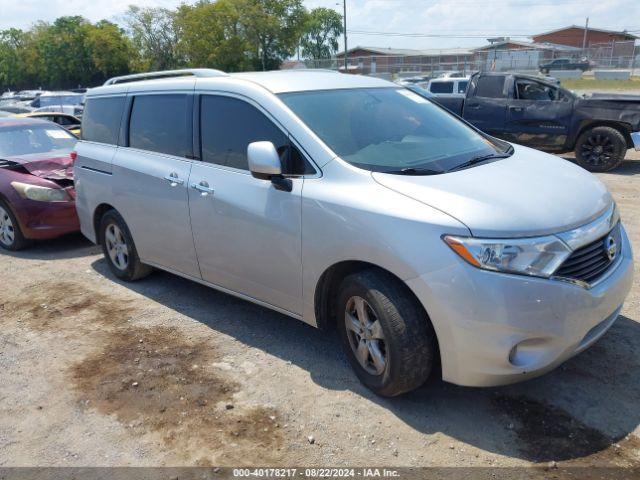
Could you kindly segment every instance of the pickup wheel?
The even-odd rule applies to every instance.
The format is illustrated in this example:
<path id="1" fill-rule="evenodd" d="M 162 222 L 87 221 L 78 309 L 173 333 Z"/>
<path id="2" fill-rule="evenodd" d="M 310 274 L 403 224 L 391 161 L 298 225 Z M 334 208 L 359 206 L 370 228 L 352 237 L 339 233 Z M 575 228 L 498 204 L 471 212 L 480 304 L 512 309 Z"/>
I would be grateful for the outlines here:
<path id="1" fill-rule="evenodd" d="M 337 301 L 338 325 L 344 349 L 350 363 L 361 382 L 378 395 L 389 397 L 396 396 L 419 387 L 426 381 L 432 370 L 436 350 L 436 336 L 426 313 L 404 284 L 385 272 L 371 269 L 355 273 L 345 278 L 341 285 Z"/>
<path id="2" fill-rule="evenodd" d="M 114 210 L 110 210 L 104 214 L 101 220 L 100 231 L 100 241 L 102 245 L 104 255 L 111 272 L 117 277 L 126 281 L 135 281 L 147 276 L 152 272 L 152 267 L 142 263 L 139 258 L 136 247 L 130 232 L 124 220 L 118 212 Z"/>
<path id="3" fill-rule="evenodd" d="M 626 154 L 627 146 L 625 139 L 621 132 L 614 128 L 603 126 L 599 126 L 587 130 L 580 135 L 576 143 L 575 154 L 578 165 L 592 172 L 605 172 L 611 170 L 619 165 L 623 160 Z"/>

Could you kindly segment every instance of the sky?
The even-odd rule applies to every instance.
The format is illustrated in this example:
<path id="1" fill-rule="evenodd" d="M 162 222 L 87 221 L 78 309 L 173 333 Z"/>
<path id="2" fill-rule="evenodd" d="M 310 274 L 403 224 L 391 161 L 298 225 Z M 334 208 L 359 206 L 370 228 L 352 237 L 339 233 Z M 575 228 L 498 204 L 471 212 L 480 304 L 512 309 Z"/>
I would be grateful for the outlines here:
<path id="1" fill-rule="evenodd" d="M 529 35 L 556 29 L 573 24 L 583 25 L 588 15 L 590 27 L 614 30 L 627 30 L 640 36 L 640 0 L 346 0 L 348 47 L 365 46 L 426 49 L 432 48 L 472 47 L 486 45 L 486 37 L 509 36 L 513 39 L 527 41 Z M 27 28 L 37 20 L 50 21 L 62 15 L 81 15 L 92 21 L 104 19 L 120 22 L 123 13 L 132 2 L 140 6 L 158 6 L 172 8 L 182 3 L 194 3 L 184 0 L 0 0 L 0 30 L 12 27 Z M 303 0 L 308 9 L 322 6 L 342 11 L 342 0 Z"/>

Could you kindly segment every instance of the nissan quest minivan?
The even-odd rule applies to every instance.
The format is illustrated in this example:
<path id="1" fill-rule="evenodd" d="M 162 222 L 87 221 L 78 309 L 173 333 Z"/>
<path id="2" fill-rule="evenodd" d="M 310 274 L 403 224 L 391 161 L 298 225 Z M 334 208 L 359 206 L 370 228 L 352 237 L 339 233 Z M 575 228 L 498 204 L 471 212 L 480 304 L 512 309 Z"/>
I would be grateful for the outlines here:
<path id="1" fill-rule="evenodd" d="M 215 70 L 197 69 L 117 77 L 88 92 L 75 164 L 77 207 L 83 233 L 101 246 L 113 275 L 127 281 L 139 280 L 156 267 L 267 307 L 320 328 L 338 328 L 348 360 L 363 383 L 379 395 L 394 396 L 421 386 L 440 362 L 443 380 L 465 386 L 502 385 L 538 376 L 592 345 L 613 325 L 632 284 L 633 266 L 631 247 L 610 192 L 592 174 L 560 158 L 492 138 L 415 93 L 381 79 L 322 71 L 283 71 L 229 75 Z"/>

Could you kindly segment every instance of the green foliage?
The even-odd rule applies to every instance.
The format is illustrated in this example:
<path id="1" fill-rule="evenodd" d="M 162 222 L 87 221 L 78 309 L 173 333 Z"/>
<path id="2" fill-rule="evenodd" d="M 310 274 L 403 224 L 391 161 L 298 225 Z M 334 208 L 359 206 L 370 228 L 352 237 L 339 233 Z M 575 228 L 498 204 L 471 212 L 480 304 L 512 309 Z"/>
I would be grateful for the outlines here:
<path id="1" fill-rule="evenodd" d="M 98 85 L 110 77 L 136 71 L 160 70 L 187 67 L 205 67 L 236 71 L 276 69 L 300 47 L 306 59 L 330 58 L 337 50 L 339 37 L 342 33 L 342 16 L 329 8 L 317 8 L 308 13 L 300 0 L 201 0 L 193 5 L 183 4 L 174 10 L 131 5 L 121 20 L 127 31 L 105 19 L 94 24 L 79 16 L 60 17 L 52 23 L 39 22 L 26 31 L 11 29 L 0 31 L 0 90 L 33 88 L 60 89 Z"/>
<path id="2" fill-rule="evenodd" d="M 311 11 L 308 16 L 305 26 L 305 31 L 300 42 L 302 50 L 302 54 L 304 58 L 313 59 L 325 59 L 333 57 L 336 53 L 338 49 L 338 38 L 344 33 L 342 15 L 331 9 L 320 7 Z"/>
<path id="3" fill-rule="evenodd" d="M 294 54 L 304 30 L 307 14 L 301 0 L 235 0 L 243 3 L 241 23 L 244 28 L 244 34 L 253 48 L 253 63 L 255 69 L 264 70 L 277 69 L 284 60 Z"/>
<path id="4" fill-rule="evenodd" d="M 102 83 L 109 77 L 129 72 L 132 64 L 137 59 L 137 53 L 133 48 L 131 42 L 122 29 L 109 21 L 101 21 L 94 24 L 79 16 L 59 17 L 51 24 L 39 22 L 26 32 L 16 29 L 11 29 L 0 32 L 0 89 L 22 89 L 42 87 L 49 89 L 65 89 Z"/>
<path id="5" fill-rule="evenodd" d="M 158 70 L 173 69 L 181 66 L 183 62 L 179 56 L 177 48 L 178 38 L 175 22 L 175 12 L 164 8 L 141 7 L 130 5 L 125 18 L 133 44 L 140 54 L 140 66 L 142 70 Z"/>
<path id="6" fill-rule="evenodd" d="M 215 3 L 207 2 L 201 2 L 192 6 L 184 4 L 179 7 L 176 13 L 175 22 L 178 33 L 178 50 L 188 66 L 193 67 L 218 68 L 227 72 L 249 70 L 252 64 L 250 57 L 251 47 L 249 42 L 243 34 L 244 27 L 241 21 L 243 2 L 231 0 L 219 0 Z"/>

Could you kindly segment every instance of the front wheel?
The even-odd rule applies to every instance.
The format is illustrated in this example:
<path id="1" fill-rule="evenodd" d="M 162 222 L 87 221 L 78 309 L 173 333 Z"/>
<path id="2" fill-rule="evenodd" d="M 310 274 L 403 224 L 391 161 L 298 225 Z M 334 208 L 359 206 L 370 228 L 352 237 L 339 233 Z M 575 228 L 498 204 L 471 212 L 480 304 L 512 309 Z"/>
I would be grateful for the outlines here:
<path id="1" fill-rule="evenodd" d="M 143 278 L 151 273 L 152 268 L 140 261 L 134 241 L 124 220 L 115 210 L 110 210 L 102 217 L 100 229 L 100 238 L 105 258 L 110 269 L 115 276 L 126 281 L 134 281 Z"/>
<path id="2" fill-rule="evenodd" d="M 20 228 L 18 221 L 9 207 L 5 202 L 0 200 L 0 247 L 12 251 L 18 251 L 28 246 L 30 242 L 24 236 Z"/>
<path id="3" fill-rule="evenodd" d="M 581 134 L 576 143 L 575 154 L 578 165 L 592 172 L 605 172 L 611 170 L 619 165 L 624 159 L 627 149 L 627 145 L 624 137 L 621 132 L 611 127 L 601 126 L 592 128 Z"/>
<path id="4" fill-rule="evenodd" d="M 426 381 L 432 370 L 436 349 L 435 333 L 425 312 L 406 286 L 390 275 L 374 269 L 370 269 L 353 274 L 345 278 L 341 285 L 337 303 L 338 323 L 344 349 L 350 363 L 361 382 L 378 395 L 390 397 L 404 393 L 419 387 Z"/>

